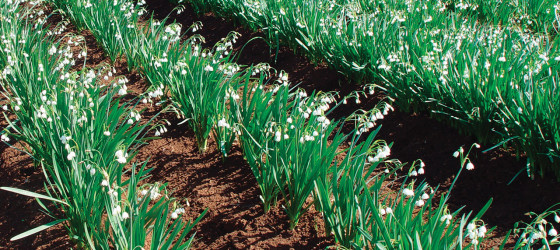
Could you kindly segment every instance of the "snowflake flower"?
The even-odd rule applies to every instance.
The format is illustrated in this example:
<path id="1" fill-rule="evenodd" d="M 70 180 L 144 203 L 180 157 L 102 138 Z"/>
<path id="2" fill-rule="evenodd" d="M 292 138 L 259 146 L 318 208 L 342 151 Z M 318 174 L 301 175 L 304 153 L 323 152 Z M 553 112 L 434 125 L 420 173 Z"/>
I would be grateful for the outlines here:
<path id="1" fill-rule="evenodd" d="M 403 193 L 404 195 L 409 197 L 414 196 L 414 191 L 412 189 L 406 188 L 403 190 Z"/>
<path id="2" fill-rule="evenodd" d="M 112 211 L 112 215 L 116 216 L 117 215 L 121 213 L 121 211 L 122 211 L 120 206 L 117 206 L 113 208 Z"/>
<path id="3" fill-rule="evenodd" d="M 72 151 L 70 151 L 67 156 L 67 159 L 70 161 L 75 158 L 76 154 Z"/>
<path id="4" fill-rule="evenodd" d="M 115 157 L 117 158 L 117 162 L 121 163 L 122 164 L 126 163 L 127 162 L 128 154 L 129 153 L 124 153 L 123 150 L 118 150 L 117 152 L 116 150 Z"/>

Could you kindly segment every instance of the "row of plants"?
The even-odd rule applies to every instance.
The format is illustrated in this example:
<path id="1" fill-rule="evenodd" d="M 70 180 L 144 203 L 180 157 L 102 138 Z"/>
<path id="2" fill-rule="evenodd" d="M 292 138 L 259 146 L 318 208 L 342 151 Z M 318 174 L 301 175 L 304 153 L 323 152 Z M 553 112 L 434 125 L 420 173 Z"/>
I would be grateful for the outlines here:
<path id="1" fill-rule="evenodd" d="M 377 130 L 360 139 L 365 132 L 374 127 L 376 121 L 393 108 L 381 102 L 374 110 L 354 114 L 347 120 L 356 123 L 356 129 L 349 134 L 342 133 L 340 129 L 342 121 L 330 121 L 327 117 L 336 93 L 314 93 L 309 98 L 305 92 L 288 87 L 288 78 L 283 71 L 277 81 L 270 78 L 270 67 L 260 64 L 242 70 L 232 61 L 231 48 L 235 38 L 233 34 L 210 50 L 202 50 L 201 37 L 181 38 L 181 27 L 174 23 L 166 26 L 151 18 L 139 25 L 138 20 L 144 11 L 140 6 L 124 2 L 87 2 L 80 8 L 80 1 L 59 3 L 66 13 L 93 32 L 109 54 L 116 48 L 123 50 L 112 55 L 115 59 L 124 54 L 130 67 L 143 73 L 153 86 L 145 98 L 170 96 L 172 104 L 195 132 L 201 127 L 213 133 L 225 160 L 233 141 L 238 141 L 259 185 L 265 211 L 276 204 L 279 197 L 283 198 L 283 207 L 289 217 L 291 229 L 296 227 L 301 215 L 313 204 L 326 220 L 326 230 L 334 235 L 337 242 L 346 247 L 374 247 L 401 248 L 427 247 L 448 248 L 478 246 L 488 231 L 480 218 L 487 206 L 469 222 L 470 214 L 459 216 L 460 211 L 450 213 L 445 204 L 449 194 L 434 205 L 434 189 L 425 184 L 406 181 L 396 193 L 382 193 L 388 177 L 399 169 L 399 164 L 391 171 L 374 174 L 380 164 L 386 165 L 391 148 L 384 141 L 374 140 Z M 198 103 L 201 110 L 207 110 L 216 116 L 212 119 L 199 119 L 194 103 Z M 461 168 L 473 168 L 465 153 L 460 149 L 456 154 L 461 160 Z M 196 132 L 200 150 L 206 148 L 205 137 Z M 417 173 L 425 171 L 420 161 L 410 170 Z M 115 27 L 112 34 L 101 27 Z M 311 204 L 305 201 L 310 195 L 314 198 Z M 118 38 L 111 47 L 110 42 L 113 37 Z M 201 28 L 197 22 L 191 29 Z M 519 247 L 527 243 L 520 240 Z M 533 238 L 528 247 L 536 242 Z"/>
<path id="2" fill-rule="evenodd" d="M 165 20 L 160 21 L 149 18 L 140 25 L 139 20 L 145 11 L 142 7 L 142 2 L 136 3 L 128 1 L 100 1 L 96 2 L 67 0 L 53 0 L 52 3 L 75 23 L 78 28 L 91 30 L 95 38 L 113 61 L 126 57 L 127 64 L 130 70 L 136 70 L 147 79 L 151 85 L 144 96 L 144 102 L 157 102 L 159 98 L 167 98 L 166 94 L 169 94 L 172 107 L 195 133 L 199 151 L 203 154 L 207 149 L 208 139 L 213 132 L 217 138 L 225 139 L 226 135 L 216 127 L 226 109 L 226 94 L 235 93 L 231 80 L 239 76 L 239 67 L 232 60 L 229 50 L 236 38 L 236 34 L 232 33 L 226 38 L 211 49 L 204 49 L 201 45 L 203 38 L 199 36 L 193 36 L 182 42 L 181 33 L 182 27 L 178 24 L 164 26 Z M 221 150 L 225 158 L 231 144 L 221 140 Z M 201 24 L 195 23 L 189 28 L 196 30 Z M 194 54 L 199 56 L 185 56 Z"/>
<path id="3" fill-rule="evenodd" d="M 233 19 L 255 30 L 262 30 L 269 42 L 276 47 L 283 43 L 304 54 L 317 63 L 324 62 L 358 82 L 373 82 L 382 84 L 401 109 L 416 111 L 429 110 L 434 117 L 447 121 L 466 133 L 476 135 L 479 141 L 486 143 L 509 143 L 528 155 L 527 173 L 544 176 L 547 172 L 560 177 L 560 169 L 557 164 L 560 154 L 560 104 L 558 88 L 560 57 L 558 53 L 558 41 L 557 36 L 530 31 L 512 21 L 495 25 L 491 22 L 482 22 L 456 9 L 462 2 L 392 0 L 388 1 L 276 1 L 192 0 L 188 2 L 200 13 L 211 11 L 217 15 Z M 546 1 L 544 9 L 548 9 L 552 16 L 540 21 L 546 23 L 538 27 L 557 27 L 558 9 Z M 534 6 L 528 2 L 522 6 Z"/>
<path id="4" fill-rule="evenodd" d="M 425 4 L 434 5 L 443 10 L 450 12 L 455 12 L 478 21 L 485 24 L 498 25 L 513 25 L 536 32 L 545 32 L 554 35 L 558 33 L 560 14 L 560 6 L 557 1 L 551 0 L 545 0 L 536 2 L 528 0 L 490 0 L 486 1 L 480 0 L 437 0 L 435 1 L 426 1 Z M 390 5 L 406 3 L 410 2 L 379 0 L 370 1 L 358 0 L 347 0 L 345 1 L 337 1 L 338 4 L 349 5 L 357 7 L 356 11 L 371 14 L 376 13 L 379 9 L 394 8 Z"/>
<path id="5" fill-rule="evenodd" d="M 68 232 L 70 240 L 80 248 L 103 249 L 184 249 L 189 247 L 195 235 L 189 236 L 194 225 L 202 218 L 204 212 L 193 222 L 181 218 L 184 209 L 178 200 L 170 196 L 164 183 L 149 183 L 145 181 L 150 171 L 146 162 L 139 163 L 131 162 L 139 146 L 145 143 L 150 122 L 140 124 L 141 113 L 135 109 L 138 102 L 124 102 L 121 97 L 127 82 L 123 77 L 111 77 L 114 72 L 108 65 L 91 68 L 76 65 L 76 54 L 83 58 L 88 57 L 82 37 L 69 34 L 57 39 L 53 34 L 66 29 L 60 24 L 49 28 L 41 1 L 8 0 L 0 2 L 0 32 L 2 48 L 0 52 L 1 83 L 4 106 L 4 114 L 10 125 L 2 131 L 2 141 L 7 143 L 12 140 L 24 142 L 23 150 L 29 154 L 37 167 L 42 168 L 45 178 L 45 195 L 10 187 L 2 187 L 2 189 L 35 198 L 44 211 L 55 220 L 13 237 L 12 240 L 20 239 L 61 223 Z"/>
<path id="6" fill-rule="evenodd" d="M 555 35 L 559 32 L 560 16 L 560 5 L 557 1 L 551 0 L 545 0 L 536 2 L 527 0 L 506 1 L 498 0 L 485 1 L 477 0 L 460 0 L 458 1 L 450 1 L 447 3 L 448 9 L 452 9 L 478 19 L 479 21 L 496 25 L 511 24 L 519 26 L 525 29 L 529 29 L 535 32 L 543 32 Z"/>
<path id="7" fill-rule="evenodd" d="M 278 198 L 283 197 L 283 207 L 290 220 L 290 227 L 295 228 L 302 214 L 313 204 L 328 220 L 326 231 L 333 232 L 338 243 L 346 247 L 367 247 L 384 246 L 388 248 L 398 248 L 418 246 L 451 248 L 466 245 L 466 227 L 481 234 L 471 234 L 475 247 L 487 232 L 480 218 L 481 212 L 469 223 L 470 214 L 458 216 L 459 211 L 449 215 L 444 198 L 436 208 L 431 206 L 434 194 L 424 182 L 415 187 L 413 182 L 403 185 L 397 193 L 397 198 L 390 198 L 393 193 L 381 193 L 387 177 L 396 172 L 399 165 L 392 171 L 371 175 L 390 154 L 389 145 L 383 141 L 374 139 L 377 132 L 366 133 L 380 116 L 392 108 L 383 102 L 372 110 L 351 116 L 350 121 L 356 122 L 356 130 L 346 135 L 341 130 L 341 121 L 330 121 L 327 117 L 335 100 L 335 93 L 314 93 L 309 96 L 303 91 L 289 87 L 287 77 L 283 74 L 276 80 L 270 77 L 272 68 L 262 63 L 242 70 L 233 62 L 231 51 L 235 36 L 231 35 L 210 50 L 201 50 L 200 37 L 181 38 L 181 27 L 174 23 L 165 26 L 153 19 L 138 23 L 144 10 L 137 4 L 126 1 L 52 1 L 80 27 L 90 29 L 98 41 L 112 58 L 126 57 L 129 67 L 142 73 L 153 86 L 145 98 L 170 96 L 170 102 L 195 132 L 201 154 L 207 147 L 207 137 L 213 132 L 217 143 L 225 158 L 235 139 L 239 142 L 246 159 L 258 182 L 265 212 L 277 203 Z M 314 197 L 314 203 L 305 202 L 310 196 Z M 384 217 L 381 211 L 392 211 Z M 197 23 L 190 28 L 199 28 Z M 434 237 L 432 241 L 422 240 Z"/>

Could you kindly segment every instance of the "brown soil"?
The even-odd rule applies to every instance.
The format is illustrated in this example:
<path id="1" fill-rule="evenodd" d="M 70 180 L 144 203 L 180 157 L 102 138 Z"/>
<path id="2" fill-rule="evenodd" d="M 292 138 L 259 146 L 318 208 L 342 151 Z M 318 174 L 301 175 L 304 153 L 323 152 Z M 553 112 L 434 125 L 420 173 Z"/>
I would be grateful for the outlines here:
<path id="1" fill-rule="evenodd" d="M 187 208 L 186 218 L 196 218 L 206 207 L 210 210 L 195 228 L 196 234 L 195 249 L 232 249 L 259 248 L 306 249 L 325 248 L 335 242 L 325 234 L 320 214 L 312 209 L 302 218 L 298 227 L 292 231 L 288 230 L 288 221 L 281 208 L 277 207 L 265 215 L 260 201 L 258 186 L 238 147 L 234 148 L 228 160 L 223 163 L 212 140 L 206 155 L 198 154 L 193 134 L 171 114 L 162 114 L 159 119 L 168 119 L 172 124 L 162 139 L 150 141 L 148 145 L 141 148 L 135 160 L 149 160 L 149 166 L 154 168 L 150 182 L 168 182 L 174 196 L 184 202 L 187 198 L 191 206 Z M 475 170 L 462 173 L 453 189 L 449 205 L 453 210 L 465 206 L 464 211 L 478 211 L 492 196 L 495 200 L 483 219 L 489 226 L 497 226 L 495 233 L 485 243 L 484 248 L 491 248 L 500 244 L 506 231 L 512 228 L 514 223 L 525 218 L 524 213 L 531 211 L 540 212 L 559 201 L 560 186 L 552 180 L 531 180 L 523 173 L 508 186 L 509 181 L 520 171 L 524 171 L 524 158 L 518 159 L 511 149 L 499 148 L 483 154 L 480 149 L 473 150 L 470 157 L 475 165 Z M 468 147 L 475 141 L 472 137 L 461 135 L 454 129 L 430 118 L 428 114 L 412 114 L 395 111 L 386 116 L 379 124 L 383 125 L 378 138 L 394 143 L 391 156 L 407 163 L 420 158 L 426 163 L 426 174 L 421 177 L 433 186 L 440 185 L 440 190 L 447 191 L 459 168 L 459 161 L 451 156 L 460 146 Z M 9 237 L 52 220 L 39 211 L 40 207 L 31 199 L 0 190 L 0 199 L 6 200 L 0 206 L 0 249 L 59 249 L 72 247 L 62 226 L 54 227 L 20 241 L 10 242 Z M 281 47 L 276 63 L 267 44 L 261 40 L 255 40 L 245 47 L 239 63 L 246 64 L 268 62 L 274 67 L 288 72 L 292 81 L 309 90 L 336 90 L 346 93 L 357 89 L 339 74 L 323 65 L 315 65 L 285 47 Z M 40 170 L 34 167 L 30 157 L 2 143 L 0 147 L 0 186 L 16 187 L 42 193 L 44 178 Z M 202 34 L 210 46 L 233 29 L 243 35 L 236 46 L 238 51 L 250 38 L 263 35 L 258 32 L 251 32 L 210 14 L 199 17 L 189 7 L 180 15 L 170 16 L 187 27 L 198 19 L 204 23 Z M 130 81 L 131 97 L 146 90 L 147 84 L 138 74 L 128 72 L 124 63 L 120 62 L 116 64 L 117 74 L 125 75 Z M 89 58 L 88 67 L 109 62 L 89 32 L 81 32 L 86 38 Z M 364 101 L 359 105 L 349 104 L 340 108 L 333 117 L 341 117 L 358 108 L 371 108 L 382 96 L 377 95 Z M 148 1 L 148 6 L 160 19 L 168 14 L 172 8 L 166 0 Z M 160 108 L 146 105 L 148 116 L 157 113 Z M 3 129 L 7 124 L 3 119 L 0 124 Z M 81 33 L 70 27 L 69 32 Z M 493 145 L 483 145 L 483 150 Z"/>

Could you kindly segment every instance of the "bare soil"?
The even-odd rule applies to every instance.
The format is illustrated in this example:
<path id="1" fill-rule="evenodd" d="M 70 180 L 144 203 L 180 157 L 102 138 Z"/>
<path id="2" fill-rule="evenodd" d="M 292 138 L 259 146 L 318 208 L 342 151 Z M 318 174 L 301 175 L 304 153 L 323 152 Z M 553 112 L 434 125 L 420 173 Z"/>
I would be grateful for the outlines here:
<path id="1" fill-rule="evenodd" d="M 195 249 L 245 249 L 249 248 L 302 249 L 321 249 L 334 244 L 332 238 L 325 235 L 324 226 L 320 214 L 312 208 L 302 219 L 296 230 L 289 230 L 287 217 L 279 206 L 265 215 L 258 196 L 260 191 L 255 180 L 238 147 L 234 148 L 226 162 L 222 161 L 213 140 L 204 156 L 198 153 L 194 136 L 185 125 L 176 125 L 180 122 L 172 113 L 164 113 L 157 119 L 168 119 L 172 124 L 161 139 L 151 141 L 139 150 L 136 160 L 147 160 L 153 169 L 150 182 L 169 182 L 168 189 L 185 204 L 189 200 L 186 217 L 195 219 L 204 209 L 210 210 L 195 228 L 196 233 Z M 463 211 L 478 211 L 489 199 L 493 198 L 493 204 L 483 218 L 488 225 L 497 227 L 491 238 L 484 243 L 484 248 L 489 249 L 499 245 L 507 231 L 519 220 L 527 219 L 524 214 L 529 211 L 540 212 L 559 201 L 560 185 L 552 180 L 532 180 L 523 172 L 509 185 L 510 180 L 520 171 L 524 171 L 525 159 L 509 148 L 498 148 L 487 153 L 481 152 L 493 145 L 482 145 L 482 149 L 474 149 L 470 157 L 475 165 L 474 170 L 462 173 L 453 189 L 449 204 L 452 209 L 458 209 L 464 206 Z M 429 113 L 413 114 L 396 111 L 389 114 L 378 124 L 383 125 L 378 137 L 392 143 L 392 157 L 408 163 L 420 158 L 426 163 L 426 174 L 417 179 L 424 179 L 433 186 L 440 186 L 441 194 L 448 190 L 459 169 L 459 161 L 451 155 L 461 146 L 468 147 L 476 141 L 473 137 L 459 134 L 456 130 L 444 123 L 431 119 Z M 62 226 L 57 226 L 19 241 L 8 241 L 12 236 L 52 220 L 41 212 L 37 203 L 31 198 L 0 191 L 0 235 L 0 249 L 65 249 L 74 247 Z M 322 64 L 314 64 L 285 47 L 281 47 L 276 61 L 267 44 L 261 40 L 254 40 L 245 47 L 239 59 L 240 64 L 267 62 L 274 67 L 288 72 L 291 80 L 307 90 L 337 91 L 347 93 L 358 88 L 334 70 Z M 16 187 L 36 192 L 44 192 L 43 184 L 44 176 L 29 156 L 3 143 L 0 146 L 0 186 Z M 208 45 L 213 44 L 233 30 L 242 34 L 235 50 L 240 50 L 246 42 L 262 33 L 249 31 L 227 20 L 208 14 L 198 17 L 188 6 L 181 15 L 171 15 L 171 20 L 175 20 L 187 27 L 196 21 L 202 21 L 204 26 L 200 33 L 205 37 Z M 89 32 L 81 32 L 70 26 L 68 32 L 79 33 L 85 37 L 89 55 L 88 66 L 93 67 L 102 63 L 110 63 Z M 148 85 L 137 73 L 128 71 L 125 62 L 116 62 L 117 75 L 125 75 L 130 81 L 131 97 L 144 92 Z M 345 116 L 358 108 L 372 108 L 384 96 L 376 95 L 364 100 L 359 105 L 352 103 L 339 108 L 333 118 Z M 148 6 L 159 19 L 167 16 L 172 9 L 167 0 L 148 1 Z M 146 109 L 145 118 L 158 112 L 162 107 L 145 105 Z M 0 123 L 2 128 L 8 124 L 3 119 Z M 509 247 L 514 242 L 510 238 Z M 18 142 L 15 147 L 22 147 Z"/>

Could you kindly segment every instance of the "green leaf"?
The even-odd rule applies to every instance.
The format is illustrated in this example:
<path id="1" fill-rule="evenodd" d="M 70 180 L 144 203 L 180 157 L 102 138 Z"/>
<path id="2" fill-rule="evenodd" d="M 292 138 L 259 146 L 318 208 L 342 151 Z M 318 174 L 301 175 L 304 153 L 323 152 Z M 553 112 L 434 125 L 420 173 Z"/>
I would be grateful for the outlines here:
<path id="1" fill-rule="evenodd" d="M 63 222 L 67 220 L 65 219 L 61 219 L 54 221 L 37 227 L 22 233 L 17 235 L 10 239 L 10 241 L 13 241 L 21 239 L 44 230 L 57 224 Z"/>
<path id="2" fill-rule="evenodd" d="M 63 201 L 44 195 L 33 192 L 20 189 L 16 188 L 8 187 L 0 187 L 0 189 L 2 189 L 6 191 L 13 192 L 18 194 L 27 196 L 35 198 L 50 200 L 56 202 L 69 206 L 69 204 Z"/>

